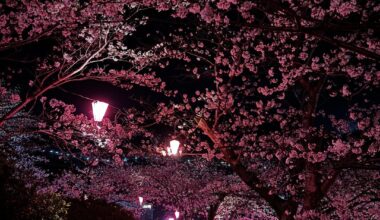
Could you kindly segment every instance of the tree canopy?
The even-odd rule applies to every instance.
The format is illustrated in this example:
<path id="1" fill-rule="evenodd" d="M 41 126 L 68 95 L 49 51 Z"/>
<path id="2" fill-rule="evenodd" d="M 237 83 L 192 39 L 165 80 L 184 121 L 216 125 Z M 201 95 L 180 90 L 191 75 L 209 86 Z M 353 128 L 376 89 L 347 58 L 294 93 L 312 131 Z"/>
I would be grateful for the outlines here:
<path id="1" fill-rule="evenodd" d="M 89 193 L 96 197 L 108 197 L 130 199 L 143 190 L 151 202 L 174 209 L 180 208 L 189 216 L 215 216 L 221 203 L 230 196 L 256 202 L 242 207 L 239 216 L 282 219 L 379 219 L 380 117 L 379 93 L 380 71 L 380 3 L 376 1 L 344 0 L 267 0 L 249 1 L 227 0 L 143 0 L 61 0 L 57 1 L 25 0 L 0 3 L 0 37 L 1 83 L 0 136 L 2 145 L 13 148 L 11 142 L 23 135 L 27 137 L 23 142 L 28 143 L 39 140 L 38 150 L 45 143 L 53 143 L 65 161 L 77 161 L 75 166 L 55 181 L 47 180 L 53 188 L 65 188 L 72 181 L 80 181 L 79 193 L 90 187 Z M 96 123 L 87 110 L 70 103 L 76 95 L 90 106 L 90 101 L 107 94 L 106 85 L 123 90 L 124 98 L 106 97 L 111 106 L 107 119 Z M 160 154 L 167 149 L 170 139 L 180 140 L 182 154 L 197 155 L 187 165 L 186 158 L 169 158 Z M 133 156 L 147 161 L 135 165 L 125 162 Z M 90 88 L 89 84 L 98 88 L 79 94 L 74 91 L 79 87 Z"/>

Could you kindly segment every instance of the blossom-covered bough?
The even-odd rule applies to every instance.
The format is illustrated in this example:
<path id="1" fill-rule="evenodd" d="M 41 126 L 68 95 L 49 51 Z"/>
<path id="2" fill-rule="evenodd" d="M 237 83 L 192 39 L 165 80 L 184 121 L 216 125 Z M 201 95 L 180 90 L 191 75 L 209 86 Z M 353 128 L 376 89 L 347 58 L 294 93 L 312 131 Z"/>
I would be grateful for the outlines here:
<path id="1" fill-rule="evenodd" d="M 27 1 L 20 3 L 7 2 L 0 7 L 3 13 L 2 32 L 0 36 L 2 56 L 10 56 L 10 52 L 41 39 L 55 39 L 53 50 L 38 60 L 30 81 L 30 92 L 23 95 L 18 105 L 5 113 L 0 120 L 0 128 L 4 128 L 20 110 L 28 106 L 48 91 L 73 81 L 100 80 L 140 94 L 137 104 L 119 111 L 114 121 L 107 120 L 97 129 L 93 121 L 82 115 L 74 115 L 74 108 L 56 100 L 45 101 L 39 130 L 61 141 L 63 145 L 81 150 L 83 154 L 92 155 L 89 164 L 97 165 L 107 157 L 112 157 L 117 164 L 122 164 L 122 155 L 157 155 L 166 148 L 169 140 L 173 138 L 181 140 L 183 152 L 200 153 L 208 160 L 224 160 L 242 181 L 272 208 L 279 219 L 310 218 L 378 218 L 378 185 L 380 120 L 379 92 L 380 66 L 379 15 L 380 5 L 377 1 L 334 0 L 292 1 L 288 0 L 250 1 L 225 0 L 211 1 L 160 0 L 130 1 L 57 1 L 51 2 Z M 18 71 L 11 67 L 7 74 L 16 77 Z M 0 92 L 5 94 L 6 89 L 2 86 Z M 42 20 L 40 16 L 51 18 Z M 151 97 L 145 94 L 148 89 Z"/>
<path id="2" fill-rule="evenodd" d="M 54 181 L 50 186 L 39 189 L 44 191 L 60 193 L 70 197 L 78 198 L 82 198 L 86 195 L 90 198 L 103 199 L 113 203 L 127 202 L 127 209 L 132 207 L 135 212 L 139 213 L 145 204 L 153 204 L 155 208 L 160 207 L 173 215 L 176 210 L 180 212 L 182 216 L 187 218 L 194 217 L 213 219 L 217 213 L 223 213 L 224 207 L 219 207 L 227 196 L 243 200 L 242 207 L 234 209 L 240 214 L 246 212 L 247 203 L 250 199 L 255 197 L 255 193 L 253 192 L 240 181 L 238 177 L 225 169 L 218 169 L 214 166 L 212 166 L 204 160 L 196 159 L 187 159 L 182 161 L 170 159 L 164 161 L 152 157 L 148 164 L 131 165 L 133 159 L 129 159 L 129 165 L 123 168 L 107 167 L 102 166 L 94 168 L 88 171 L 86 175 L 77 174 L 69 172 Z M 273 218 L 273 212 L 268 211 L 267 213 L 262 213 L 261 218 Z M 255 200 L 251 207 L 254 205 L 259 206 Z M 245 213 L 248 217 L 251 213 Z M 143 198 L 140 204 L 140 198 Z M 232 214 L 227 212 L 227 215 Z"/>

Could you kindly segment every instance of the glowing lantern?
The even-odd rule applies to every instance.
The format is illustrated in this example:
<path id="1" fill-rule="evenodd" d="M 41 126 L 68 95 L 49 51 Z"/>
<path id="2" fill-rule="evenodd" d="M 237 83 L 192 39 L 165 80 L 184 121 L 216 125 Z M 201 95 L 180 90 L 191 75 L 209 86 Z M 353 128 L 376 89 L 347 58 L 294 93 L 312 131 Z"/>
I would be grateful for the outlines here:
<path id="1" fill-rule="evenodd" d="M 167 155 L 169 156 L 173 155 L 172 154 L 170 147 L 168 147 L 167 150 Z"/>
<path id="2" fill-rule="evenodd" d="M 152 209 L 152 205 L 150 204 L 146 204 L 142 206 L 144 207 L 142 208 L 147 209 Z"/>
<path id="3" fill-rule="evenodd" d="M 176 140 L 172 140 L 171 142 L 170 140 L 170 148 L 171 154 L 176 155 L 177 155 L 179 148 L 180 142 Z"/>
<path id="4" fill-rule="evenodd" d="M 176 219 L 178 219 L 180 214 L 178 210 L 177 211 L 176 209 L 175 214 Z"/>
<path id="5" fill-rule="evenodd" d="M 139 203 L 141 206 L 143 203 L 143 197 L 138 197 Z"/>
<path id="6" fill-rule="evenodd" d="M 99 101 L 96 101 L 92 102 L 92 107 L 93 111 L 94 121 L 101 122 L 105 114 L 108 107 L 108 103 L 103 102 Z"/>

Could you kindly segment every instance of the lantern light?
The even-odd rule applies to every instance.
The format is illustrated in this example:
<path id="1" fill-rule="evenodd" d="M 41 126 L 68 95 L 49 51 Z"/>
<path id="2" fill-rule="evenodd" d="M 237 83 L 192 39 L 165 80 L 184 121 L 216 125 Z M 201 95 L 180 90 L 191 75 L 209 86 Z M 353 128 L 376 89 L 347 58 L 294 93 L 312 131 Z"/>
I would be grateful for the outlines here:
<path id="1" fill-rule="evenodd" d="M 92 107 L 94 119 L 94 121 L 101 122 L 105 114 L 109 104 L 104 102 L 98 101 L 93 101 L 92 103 Z"/>
<path id="2" fill-rule="evenodd" d="M 176 140 L 172 140 L 171 142 L 170 140 L 170 148 L 171 154 L 176 155 L 177 155 L 179 148 L 180 142 Z"/>
<path id="3" fill-rule="evenodd" d="M 176 209 L 175 214 L 176 219 L 178 219 L 180 215 L 179 211 L 177 210 Z"/>
<path id="4" fill-rule="evenodd" d="M 142 206 L 144 207 L 142 208 L 147 209 L 152 209 L 152 205 L 150 204 L 146 204 Z"/>
<path id="5" fill-rule="evenodd" d="M 143 197 L 139 196 L 141 197 L 138 197 L 139 203 L 141 206 L 143 203 Z"/>
<path id="6" fill-rule="evenodd" d="M 170 147 L 168 147 L 167 150 L 167 155 L 170 156 L 172 155 L 172 152 Z"/>

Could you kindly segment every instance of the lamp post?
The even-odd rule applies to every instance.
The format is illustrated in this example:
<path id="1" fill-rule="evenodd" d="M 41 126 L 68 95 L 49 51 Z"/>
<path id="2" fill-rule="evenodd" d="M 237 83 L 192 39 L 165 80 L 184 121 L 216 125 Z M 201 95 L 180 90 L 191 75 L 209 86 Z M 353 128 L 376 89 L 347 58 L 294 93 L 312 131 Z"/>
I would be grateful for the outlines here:
<path id="1" fill-rule="evenodd" d="M 170 148 L 171 154 L 176 155 L 177 155 L 178 151 L 179 151 L 179 147 L 180 143 L 178 140 L 173 140 L 171 141 L 170 142 Z"/>
<path id="2" fill-rule="evenodd" d="M 180 151 L 179 145 L 180 147 L 180 142 L 177 140 L 171 140 L 170 142 L 170 146 L 165 149 L 167 150 L 162 149 L 160 152 L 161 155 L 165 157 L 166 156 L 174 156 L 174 157 L 178 155 L 179 154 L 181 156 L 200 156 L 203 154 L 201 153 L 183 153 L 181 149 Z"/>
<path id="3" fill-rule="evenodd" d="M 92 102 L 92 106 L 94 121 L 98 122 L 102 121 L 103 118 L 105 114 L 109 104 L 104 102 L 98 101 L 94 101 Z"/>
<path id="4" fill-rule="evenodd" d="M 143 197 L 139 196 L 138 198 L 140 206 L 142 206 L 143 202 Z"/>

